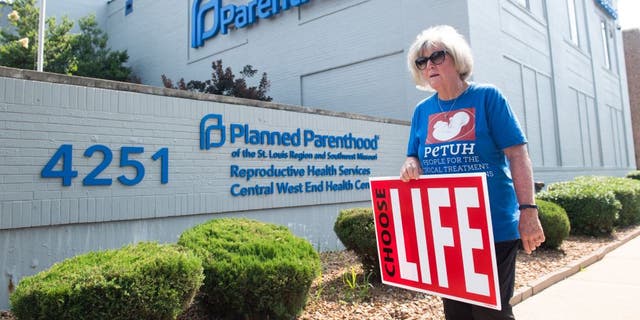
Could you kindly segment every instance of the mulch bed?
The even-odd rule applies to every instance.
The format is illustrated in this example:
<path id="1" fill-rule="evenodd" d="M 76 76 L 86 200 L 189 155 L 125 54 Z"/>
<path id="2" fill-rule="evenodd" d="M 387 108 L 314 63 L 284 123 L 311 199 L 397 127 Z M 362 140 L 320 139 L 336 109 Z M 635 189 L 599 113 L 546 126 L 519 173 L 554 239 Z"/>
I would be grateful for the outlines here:
<path id="1" fill-rule="evenodd" d="M 440 320 L 444 319 L 440 297 L 379 284 L 372 285 L 364 278 L 361 265 L 355 255 L 351 251 L 321 252 L 322 276 L 315 281 L 310 290 L 307 306 L 298 319 L 302 320 L 321 319 L 325 320 L 338 319 L 426 319 Z M 536 250 L 530 256 L 520 251 L 517 258 L 516 290 L 548 274 L 561 269 L 572 262 L 589 255 L 604 246 L 615 243 L 640 229 L 640 226 L 619 229 L 609 237 L 600 237 L 570 236 L 564 241 L 559 250 Z M 204 320 L 210 318 L 201 306 L 194 305 L 177 319 L 181 320 Z M 0 320 L 16 320 L 9 311 L 0 311 Z"/>

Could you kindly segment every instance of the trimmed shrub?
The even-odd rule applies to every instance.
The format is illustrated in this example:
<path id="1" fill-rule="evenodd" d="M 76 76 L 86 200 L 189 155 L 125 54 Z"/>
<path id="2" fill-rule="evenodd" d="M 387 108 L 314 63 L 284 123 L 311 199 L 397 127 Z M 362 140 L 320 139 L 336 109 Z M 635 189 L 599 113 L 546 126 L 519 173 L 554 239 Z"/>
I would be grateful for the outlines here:
<path id="1" fill-rule="evenodd" d="M 579 177 L 575 179 L 583 183 L 597 185 L 604 190 L 609 190 L 613 192 L 616 198 L 620 202 L 622 206 L 616 221 L 616 226 L 628 226 L 640 223 L 640 181 L 628 178 L 612 177 L 598 177 L 590 176 L 588 177 Z"/>
<path id="2" fill-rule="evenodd" d="M 63 261 L 33 276 L 23 278 L 10 298 L 12 312 L 19 320 L 34 319 L 94 319 L 175 319 L 192 301 L 203 280 L 203 271 L 201 261 L 185 249 L 174 245 L 161 245 L 154 243 L 140 243 L 113 250 L 87 253 Z"/>
<path id="3" fill-rule="evenodd" d="M 577 181 L 554 183 L 548 186 L 547 190 L 538 194 L 537 198 L 555 203 L 561 206 L 566 212 L 570 221 L 571 231 L 574 234 L 578 234 L 598 236 L 611 234 L 617 219 L 618 213 L 622 207 L 612 191 L 603 189 L 600 185 Z"/>
<path id="4" fill-rule="evenodd" d="M 235 219 L 212 220 L 185 231 L 180 237 L 178 243 L 192 250 L 203 262 L 205 278 L 202 289 L 203 299 L 208 309 L 214 316 L 230 319 L 294 319 L 304 308 L 310 286 L 321 270 L 319 255 L 307 241 L 292 234 L 286 227 L 269 224 L 247 219 Z"/>
<path id="5" fill-rule="evenodd" d="M 540 221 L 544 230 L 546 241 L 542 244 L 542 248 L 555 249 L 559 248 L 562 242 L 570 233 L 570 224 L 569 219 L 565 210 L 557 204 L 547 201 L 537 199 L 536 202 L 539 208 L 539 215 Z"/>
<path id="6" fill-rule="evenodd" d="M 636 170 L 636 171 L 629 172 L 626 176 L 628 178 L 636 180 L 640 180 L 640 170 Z"/>
<path id="7" fill-rule="evenodd" d="M 370 208 L 353 208 L 340 211 L 338 216 L 334 225 L 334 231 L 339 239 L 348 250 L 354 251 L 361 261 L 365 274 L 370 275 L 369 279 L 373 282 L 380 282 L 381 280 L 379 261 L 376 240 L 373 210 Z"/>

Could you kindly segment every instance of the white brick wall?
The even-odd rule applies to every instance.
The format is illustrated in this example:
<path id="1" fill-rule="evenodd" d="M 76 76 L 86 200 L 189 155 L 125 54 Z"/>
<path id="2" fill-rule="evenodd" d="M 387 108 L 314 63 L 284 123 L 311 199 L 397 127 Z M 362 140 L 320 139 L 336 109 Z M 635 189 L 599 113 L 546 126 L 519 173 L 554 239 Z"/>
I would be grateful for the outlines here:
<path id="1" fill-rule="evenodd" d="M 92 250 L 114 247 L 141 240 L 174 242 L 184 229 L 212 218 L 226 216 L 246 216 L 289 226 L 296 234 L 306 238 L 321 250 L 333 250 L 342 247 L 331 230 L 339 209 L 369 205 L 369 190 L 329 191 L 291 195 L 279 194 L 256 196 L 231 196 L 230 187 L 236 183 L 246 186 L 285 182 L 296 183 L 351 180 L 367 181 L 369 175 L 347 176 L 254 178 L 247 182 L 245 178 L 230 177 L 230 165 L 237 165 L 243 168 L 293 167 L 306 169 L 308 165 L 356 166 L 370 168 L 372 176 L 396 175 L 404 158 L 408 128 L 406 123 L 353 115 L 349 115 L 260 102 L 244 105 L 231 98 L 218 98 L 176 91 L 164 96 L 164 89 L 91 80 L 88 87 L 81 85 L 85 79 L 0 68 L 0 248 L 7 249 L 0 259 L 0 288 L 8 288 L 10 279 L 15 282 L 69 256 Z M 364 137 L 380 136 L 378 149 L 361 152 L 378 155 L 378 160 L 341 160 L 249 159 L 230 155 L 238 149 L 308 152 L 335 152 L 354 153 L 354 150 L 325 148 L 246 145 L 237 141 L 231 145 L 229 129 L 231 123 L 248 124 L 251 129 L 287 132 L 311 129 L 317 134 Z M 40 173 L 61 145 L 73 145 L 72 169 L 78 173 L 69 186 L 62 186 L 62 178 L 43 178 Z M 200 151 L 200 119 L 211 113 L 222 114 L 227 136 L 225 146 Z M 145 171 L 144 180 L 133 186 L 125 186 L 116 180 L 121 174 L 131 179 L 136 173 L 131 167 L 120 167 L 120 151 L 123 146 L 144 147 L 144 153 L 129 156 L 143 163 Z M 102 162 L 103 154 L 97 151 L 90 158 L 83 155 L 89 147 L 98 144 L 106 146 L 112 151 L 112 161 L 97 178 L 112 178 L 111 186 L 84 186 L 83 179 Z M 161 148 L 169 149 L 169 183 L 160 184 L 160 161 L 154 161 L 149 157 Z M 0 309 L 7 306 L 7 290 L 0 290 Z M 126 87 L 129 91 L 108 89 L 117 85 Z M 32 77 L 42 77 L 41 81 L 25 80 Z M 60 160 L 53 170 L 62 170 Z"/>
<path id="2" fill-rule="evenodd" d="M 278 168 L 289 166 L 304 168 L 309 164 L 320 166 L 326 164 L 367 167 L 376 175 L 396 174 L 397 166 L 382 163 L 393 159 L 397 165 L 405 144 L 406 126 L 386 124 L 371 126 L 370 122 L 308 113 L 294 112 L 167 97 L 163 100 L 154 95 L 30 81 L 18 79 L 4 78 L 2 146 L 3 155 L 1 159 L 3 180 L 1 186 L 2 228 L 15 228 L 44 225 L 149 218 L 157 216 L 239 211 L 269 207 L 286 207 L 341 202 L 363 201 L 369 198 L 367 191 L 347 192 L 329 192 L 314 194 L 231 197 L 229 189 L 234 182 L 251 187 L 254 183 L 324 181 L 315 177 L 262 179 L 256 178 L 249 181 L 229 177 L 230 163 L 245 167 L 267 168 L 272 163 Z M 317 134 L 343 135 L 350 132 L 359 137 L 381 136 L 381 149 L 363 152 L 377 154 L 381 160 L 369 161 L 339 160 L 328 161 L 266 160 L 230 157 L 232 151 L 242 148 L 315 153 L 334 150 L 326 148 L 236 145 L 226 144 L 221 148 L 205 151 L 199 150 L 199 124 L 201 117 L 211 113 L 221 114 L 227 129 L 230 123 L 248 123 L 251 129 L 292 132 L 298 128 L 314 130 Z M 78 174 L 69 187 L 61 186 L 61 178 L 42 178 L 39 174 L 61 145 L 73 145 L 72 167 Z M 124 146 L 144 147 L 144 153 L 130 156 L 142 162 L 145 169 L 144 179 L 135 186 L 123 186 L 115 178 L 122 175 L 132 178 L 136 170 L 119 167 L 120 149 Z M 112 162 L 98 177 L 112 179 L 112 186 L 83 186 L 82 180 L 103 161 L 102 152 L 95 152 L 90 158 L 82 155 L 89 147 L 98 144 L 106 146 L 112 151 Z M 169 149 L 169 184 L 160 185 L 160 161 L 151 161 L 150 156 L 161 148 Z M 59 207 L 65 209 L 63 214 L 53 216 L 50 212 Z M 326 177 L 340 183 L 341 177 Z M 57 161 L 56 170 L 61 170 L 61 161 Z M 96 206 L 96 202 L 104 202 L 104 206 Z M 349 153 L 353 150 L 336 150 Z"/>

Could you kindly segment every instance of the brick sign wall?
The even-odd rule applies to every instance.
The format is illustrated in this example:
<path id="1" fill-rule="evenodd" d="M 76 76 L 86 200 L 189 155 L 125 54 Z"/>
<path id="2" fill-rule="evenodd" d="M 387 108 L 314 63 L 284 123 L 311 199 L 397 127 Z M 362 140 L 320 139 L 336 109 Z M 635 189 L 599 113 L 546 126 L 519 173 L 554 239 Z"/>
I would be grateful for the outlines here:
<path id="1" fill-rule="evenodd" d="M 218 97 L 150 87 L 0 68 L 0 246 L 7 249 L 0 262 L 2 276 L 0 285 L 7 288 L 21 277 L 38 271 L 63 258 L 85 251 L 113 247 L 140 240 L 174 241 L 182 230 L 196 223 L 219 216 L 246 216 L 287 225 L 297 234 L 307 238 L 321 251 L 340 247 L 331 229 L 339 208 L 369 205 L 369 176 L 396 175 L 403 160 L 408 128 L 404 122 L 223 97 Z M 7 290 L 2 290 L 0 306 L 6 306 Z"/>

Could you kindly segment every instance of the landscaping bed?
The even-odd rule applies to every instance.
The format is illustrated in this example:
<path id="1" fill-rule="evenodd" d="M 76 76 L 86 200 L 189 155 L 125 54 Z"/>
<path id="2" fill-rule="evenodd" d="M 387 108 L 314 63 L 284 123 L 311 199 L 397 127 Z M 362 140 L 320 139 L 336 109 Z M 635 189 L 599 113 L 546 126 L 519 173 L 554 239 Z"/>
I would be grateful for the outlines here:
<path id="1" fill-rule="evenodd" d="M 355 254 L 349 251 L 321 252 L 322 276 L 315 280 L 311 288 L 307 304 L 299 320 L 322 319 L 432 319 L 437 320 L 444 319 L 440 297 L 419 293 L 380 284 L 371 285 L 363 278 L 361 265 Z M 537 279 L 561 269 L 569 263 L 590 255 L 600 248 L 615 243 L 640 230 L 640 226 L 620 228 L 608 237 L 570 236 L 561 244 L 560 250 L 536 250 L 530 256 L 520 251 L 517 258 L 516 279 L 516 290 Z M 206 315 L 196 304 L 178 318 L 180 319 L 201 320 L 208 319 Z M 9 311 L 0 311 L 0 320 L 15 320 Z"/>

